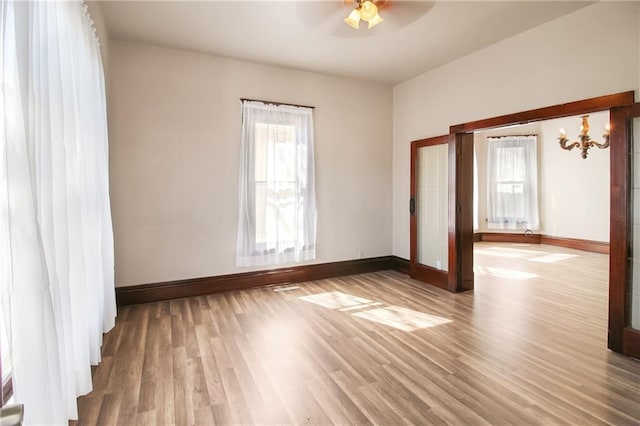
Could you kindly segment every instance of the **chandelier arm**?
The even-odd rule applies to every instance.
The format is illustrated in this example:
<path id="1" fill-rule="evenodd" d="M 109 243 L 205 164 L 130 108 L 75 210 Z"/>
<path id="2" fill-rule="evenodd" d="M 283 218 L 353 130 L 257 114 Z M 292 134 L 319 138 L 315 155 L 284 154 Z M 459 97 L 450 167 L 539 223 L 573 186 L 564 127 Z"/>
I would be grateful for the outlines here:
<path id="1" fill-rule="evenodd" d="M 604 141 L 604 143 L 599 143 L 595 141 L 591 141 L 591 146 L 595 146 L 599 148 L 600 149 L 605 149 L 609 147 L 610 146 L 610 142 L 609 135 L 603 135 Z"/>
<path id="2" fill-rule="evenodd" d="M 574 142 L 568 145 L 567 146 L 567 142 L 570 140 L 569 139 L 565 137 L 560 136 L 562 137 L 558 137 L 559 143 L 561 148 L 565 150 L 571 150 L 574 148 L 580 147 L 580 143 L 578 142 Z"/>

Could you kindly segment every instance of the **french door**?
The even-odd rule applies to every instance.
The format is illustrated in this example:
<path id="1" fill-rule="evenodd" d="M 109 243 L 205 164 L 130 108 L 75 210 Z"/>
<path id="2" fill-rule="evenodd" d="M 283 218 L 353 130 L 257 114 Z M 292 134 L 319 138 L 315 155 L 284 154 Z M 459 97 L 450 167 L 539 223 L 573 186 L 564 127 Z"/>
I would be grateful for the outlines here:
<path id="1" fill-rule="evenodd" d="M 610 228 L 610 271 L 609 294 L 609 329 L 608 344 L 610 349 L 628 356 L 640 358 L 640 102 L 632 105 L 612 108 L 610 116 L 611 126 L 611 205 Z"/>
<path id="2" fill-rule="evenodd" d="M 410 273 L 411 277 L 445 289 L 448 287 L 449 250 L 448 249 L 449 160 L 448 156 L 449 146 L 449 135 L 413 141 L 411 145 L 410 229 Z"/>
<path id="3" fill-rule="evenodd" d="M 412 278 L 455 292 L 473 290 L 473 230 L 472 225 L 473 199 L 473 133 L 448 135 L 418 140 L 411 143 L 410 220 L 410 274 Z"/>

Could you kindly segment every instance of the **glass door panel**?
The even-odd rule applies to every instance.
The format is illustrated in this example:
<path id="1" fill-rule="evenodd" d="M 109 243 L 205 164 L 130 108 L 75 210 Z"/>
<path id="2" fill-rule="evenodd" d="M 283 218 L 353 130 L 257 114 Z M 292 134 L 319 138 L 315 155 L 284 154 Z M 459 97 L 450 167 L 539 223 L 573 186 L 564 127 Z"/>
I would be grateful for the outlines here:
<path id="1" fill-rule="evenodd" d="M 632 242 L 629 254 L 629 263 L 631 267 L 631 284 L 627 287 L 628 321 L 627 326 L 636 330 L 640 330 L 640 117 L 632 117 L 628 124 L 632 128 L 628 129 L 628 133 L 631 138 L 632 155 L 631 164 L 632 172 L 631 195 L 631 205 L 633 212 L 630 216 L 631 224 Z"/>
<path id="2" fill-rule="evenodd" d="M 448 267 L 448 144 L 418 147 L 417 185 L 416 192 L 416 211 L 418 226 L 417 243 L 417 262 L 421 264 L 438 270 L 447 271 Z"/>
<path id="3" fill-rule="evenodd" d="M 448 288 L 449 248 L 449 166 L 449 135 L 415 141 L 411 143 L 410 236 L 410 273 L 413 278 L 443 288 Z"/>

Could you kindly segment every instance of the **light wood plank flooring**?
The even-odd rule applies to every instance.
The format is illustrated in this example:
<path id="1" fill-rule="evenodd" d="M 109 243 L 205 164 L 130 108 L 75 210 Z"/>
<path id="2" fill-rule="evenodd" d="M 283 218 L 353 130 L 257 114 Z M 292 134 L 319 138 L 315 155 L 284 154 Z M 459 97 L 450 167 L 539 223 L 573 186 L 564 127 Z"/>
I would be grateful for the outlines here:
<path id="1" fill-rule="evenodd" d="M 284 286 L 226 293 L 120 308 L 116 326 L 105 338 L 102 363 L 94 370 L 94 391 L 79 399 L 80 424 L 386 424 L 629 424 L 640 424 L 640 363 L 606 350 L 608 256 L 548 246 L 480 243 L 476 245 L 476 291 L 456 295 L 420 284 L 397 272 L 390 271 Z"/>

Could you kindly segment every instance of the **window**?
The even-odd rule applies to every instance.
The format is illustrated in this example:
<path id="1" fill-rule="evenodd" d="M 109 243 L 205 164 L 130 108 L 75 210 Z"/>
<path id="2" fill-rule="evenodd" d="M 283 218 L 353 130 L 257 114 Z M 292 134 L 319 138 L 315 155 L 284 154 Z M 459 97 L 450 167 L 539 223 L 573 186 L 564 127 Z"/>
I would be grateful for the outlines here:
<path id="1" fill-rule="evenodd" d="M 488 192 L 487 203 L 488 227 L 492 229 L 539 229 L 539 225 L 537 185 L 537 136 L 508 136 L 496 138 L 488 138 L 488 151 L 487 172 Z"/>
<path id="2" fill-rule="evenodd" d="M 0 375 L 1 379 L 0 394 L 0 407 L 7 403 L 8 398 L 12 396 L 13 391 L 12 386 L 12 367 L 8 336 L 7 334 L 8 328 L 5 323 L 5 313 L 0 307 Z"/>
<path id="3" fill-rule="evenodd" d="M 237 266 L 261 266 L 315 259 L 316 213 L 314 178 L 312 109 L 307 108 L 268 104 L 252 101 L 244 101 L 241 149 L 239 222 L 238 234 Z"/>

